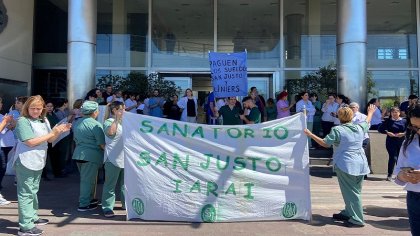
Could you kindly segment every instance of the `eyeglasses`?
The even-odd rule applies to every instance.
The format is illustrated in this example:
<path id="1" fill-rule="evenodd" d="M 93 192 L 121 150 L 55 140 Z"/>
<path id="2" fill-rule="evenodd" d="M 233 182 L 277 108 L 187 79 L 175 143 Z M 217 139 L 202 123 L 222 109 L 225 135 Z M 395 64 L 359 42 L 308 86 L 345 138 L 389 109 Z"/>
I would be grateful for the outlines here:
<path id="1" fill-rule="evenodd" d="M 418 132 L 420 129 L 419 127 L 411 125 L 408 125 L 408 128 L 416 132 Z"/>

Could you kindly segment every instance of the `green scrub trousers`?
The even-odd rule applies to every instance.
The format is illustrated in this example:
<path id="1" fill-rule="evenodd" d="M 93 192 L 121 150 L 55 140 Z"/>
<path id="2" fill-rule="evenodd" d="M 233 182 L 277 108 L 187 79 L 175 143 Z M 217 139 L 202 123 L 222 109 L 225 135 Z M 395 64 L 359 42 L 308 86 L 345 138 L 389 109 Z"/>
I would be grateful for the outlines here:
<path id="1" fill-rule="evenodd" d="M 125 208 L 124 184 L 124 169 L 116 166 L 107 160 L 105 163 L 105 181 L 103 186 L 102 201 L 102 207 L 103 211 L 112 211 L 114 207 L 115 203 L 115 189 L 122 191 L 120 197 L 121 199 L 122 207 Z"/>
<path id="2" fill-rule="evenodd" d="M 85 207 L 90 205 L 90 201 L 94 198 L 96 188 L 98 171 L 101 165 L 101 164 L 93 162 L 77 162 L 77 164 L 80 174 L 80 188 L 79 203 L 79 207 Z"/>
<path id="3" fill-rule="evenodd" d="M 15 167 L 17 180 L 17 189 L 19 221 L 19 226 L 21 230 L 27 230 L 31 229 L 35 227 L 34 222 L 39 219 L 37 214 L 38 206 L 38 202 L 37 193 L 39 189 L 40 181 L 42 173 L 42 170 L 35 171 L 29 169 L 22 165 L 18 157 L 15 163 Z"/>
<path id="4" fill-rule="evenodd" d="M 352 224 L 364 225 L 364 221 L 362 201 L 361 197 L 362 183 L 365 175 L 356 176 L 348 174 L 342 171 L 341 171 L 336 165 L 334 169 L 336 173 L 341 191 L 345 204 L 345 210 L 341 211 L 341 214 L 345 215 L 351 218 L 349 220 Z"/>

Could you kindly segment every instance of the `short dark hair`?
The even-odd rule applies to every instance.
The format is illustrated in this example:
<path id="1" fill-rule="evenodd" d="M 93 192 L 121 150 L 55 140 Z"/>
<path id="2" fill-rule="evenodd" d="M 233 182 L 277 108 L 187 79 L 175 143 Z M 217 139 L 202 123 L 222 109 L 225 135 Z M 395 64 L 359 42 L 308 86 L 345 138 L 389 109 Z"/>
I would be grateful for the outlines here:
<path id="1" fill-rule="evenodd" d="M 249 100 L 253 100 L 253 98 L 249 96 L 247 96 L 243 98 L 242 101 L 243 102 L 245 102 Z"/>

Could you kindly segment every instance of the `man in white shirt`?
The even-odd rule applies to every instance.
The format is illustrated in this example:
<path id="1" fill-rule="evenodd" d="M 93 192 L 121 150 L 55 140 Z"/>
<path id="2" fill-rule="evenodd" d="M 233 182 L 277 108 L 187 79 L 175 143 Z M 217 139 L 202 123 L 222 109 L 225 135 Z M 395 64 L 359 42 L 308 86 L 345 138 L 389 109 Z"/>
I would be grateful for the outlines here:
<path id="1" fill-rule="evenodd" d="M 137 113 L 137 101 L 135 100 L 136 96 L 135 94 L 129 93 L 128 95 L 128 99 L 126 99 L 124 103 L 125 103 L 125 110 L 128 111 L 126 112 Z"/>
<path id="2" fill-rule="evenodd" d="M 113 95 L 108 97 L 106 101 L 108 103 L 114 102 L 115 101 L 119 101 L 123 103 L 124 103 L 124 101 L 122 95 L 122 91 L 120 90 L 118 91 Z"/>

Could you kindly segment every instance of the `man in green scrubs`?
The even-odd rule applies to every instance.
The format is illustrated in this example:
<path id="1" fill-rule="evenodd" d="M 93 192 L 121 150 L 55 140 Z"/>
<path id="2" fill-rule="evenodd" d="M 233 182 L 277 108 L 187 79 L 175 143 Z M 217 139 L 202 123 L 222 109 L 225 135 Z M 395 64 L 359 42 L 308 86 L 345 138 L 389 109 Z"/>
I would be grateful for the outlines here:
<path id="1" fill-rule="evenodd" d="M 92 210 L 97 208 L 97 202 L 94 201 L 94 197 L 97 181 L 97 177 L 98 171 L 103 162 L 105 138 L 102 126 L 96 119 L 99 113 L 98 108 L 98 103 L 91 101 L 85 101 L 82 106 L 81 110 L 83 117 L 77 120 L 74 126 L 73 132 L 76 145 L 72 158 L 76 160 L 80 175 L 80 191 L 78 211 L 85 211 Z"/>
<path id="2" fill-rule="evenodd" d="M 243 112 L 240 106 L 236 106 L 236 97 L 229 97 L 228 104 L 221 107 L 220 110 L 215 112 L 215 117 L 217 117 L 222 116 L 223 120 L 223 125 L 238 125 L 242 124 L 242 120 L 240 119 L 240 115 Z"/>
<path id="3" fill-rule="evenodd" d="M 252 124 L 261 123 L 261 113 L 258 108 L 255 104 L 255 101 L 251 98 L 253 97 L 245 97 L 242 101 L 244 110 L 249 110 L 249 114 L 247 115 L 240 115 L 240 117 L 244 122 L 246 124 Z"/>

